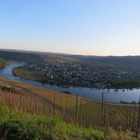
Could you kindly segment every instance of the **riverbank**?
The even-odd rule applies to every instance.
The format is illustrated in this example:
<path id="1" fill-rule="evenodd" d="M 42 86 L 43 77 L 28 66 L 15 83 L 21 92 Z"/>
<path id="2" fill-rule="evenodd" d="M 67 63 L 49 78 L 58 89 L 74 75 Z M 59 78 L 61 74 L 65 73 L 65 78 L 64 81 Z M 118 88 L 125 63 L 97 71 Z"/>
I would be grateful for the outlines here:
<path id="1" fill-rule="evenodd" d="M 34 52 L 13 51 L 7 50 L 1 50 L 0 54 L 2 58 L 12 60 L 18 61 L 22 61 L 26 62 L 26 66 L 22 67 L 23 68 L 22 72 L 15 72 L 15 74 L 19 75 L 19 76 L 24 78 L 26 77 L 31 80 L 35 80 L 44 83 L 51 84 L 61 86 L 70 86 L 79 87 L 106 89 L 130 89 L 139 88 L 140 86 L 140 80 L 139 63 L 138 59 L 140 59 L 140 57 L 88 57 L 68 55 L 57 54 L 45 53 L 45 54 Z M 23 75 L 24 72 L 29 75 Z"/>
<path id="2" fill-rule="evenodd" d="M 21 67 L 14 68 L 12 71 L 14 75 L 25 79 L 41 82 L 43 84 L 49 84 L 61 86 L 63 87 L 64 86 L 73 87 L 90 88 L 107 89 L 115 89 L 116 91 L 122 89 L 126 90 L 139 89 L 140 87 L 140 79 L 138 78 L 126 80 L 124 79 L 107 79 L 104 81 L 109 81 L 106 87 L 106 85 L 100 85 L 96 84 L 98 85 L 93 84 L 93 86 L 88 86 L 83 85 L 83 86 L 79 84 L 75 85 L 71 84 L 70 83 L 68 79 L 67 82 L 63 82 L 60 80 L 54 80 L 47 78 L 46 79 L 45 73 L 37 71 L 35 71 L 31 69 L 24 67 L 21 66 Z"/>
<path id="3" fill-rule="evenodd" d="M 0 69 L 4 68 L 11 63 L 10 61 L 2 59 L 1 57 L 0 60 Z"/>
<path id="4" fill-rule="evenodd" d="M 42 88 L 23 83 L 10 80 L 6 78 L 0 78 L 0 85 L 4 86 L 5 87 L 1 89 L 0 95 L 0 99 L 1 97 L 4 102 L 5 100 L 8 105 L 18 108 L 22 108 L 25 112 L 36 112 L 40 114 L 44 113 L 44 103 L 46 104 L 45 109 L 45 111 L 48 115 L 53 116 L 54 114 L 61 117 L 68 122 L 74 124 L 75 122 L 75 112 L 76 114 L 76 124 L 77 124 L 83 127 L 88 127 L 90 126 L 98 128 L 102 128 L 103 122 L 103 113 L 102 115 L 103 108 L 102 104 L 79 97 L 70 94 L 66 94 L 44 88 Z M 125 129 L 127 125 L 127 121 L 126 116 L 132 121 L 134 116 L 130 115 L 130 111 L 132 112 L 134 108 L 134 106 L 129 106 L 108 104 L 104 103 L 104 105 L 107 111 L 106 110 L 107 121 L 111 122 L 110 123 L 110 126 L 117 130 L 119 125 L 121 125 L 123 129 Z M 10 89 L 10 87 L 14 88 L 16 92 L 10 94 L 6 94 Z M 135 106 L 135 111 L 137 110 L 137 106 Z M 22 104 L 21 102 L 22 99 Z"/>
<path id="5" fill-rule="evenodd" d="M 91 99 L 95 101 L 100 101 L 101 103 L 102 97 L 102 93 L 105 93 L 107 103 L 108 102 L 120 104 L 119 103 L 136 103 L 140 102 L 138 101 L 140 93 L 139 88 L 135 89 L 107 89 L 91 88 L 79 87 L 65 86 L 67 87 L 54 85 L 45 84 L 42 80 L 44 77 L 44 75 L 43 74 L 38 72 L 36 73 L 33 71 L 29 71 L 23 67 L 17 67 L 19 68 L 14 67 L 12 71 L 16 77 L 21 77 L 20 81 L 21 81 L 33 84 L 33 85 L 37 85 L 39 86 L 48 88 L 59 91 L 60 92 L 68 92 L 76 95 L 77 94 L 82 97 L 89 99 Z M 24 80 L 24 79 L 28 79 L 29 80 Z M 40 82 L 35 82 L 35 81 L 39 81 Z M 30 81 L 31 80 L 33 81 Z"/>
<path id="6" fill-rule="evenodd" d="M 13 75 L 19 77 L 30 80 L 37 81 L 43 83 L 44 83 L 45 79 L 44 74 L 42 73 L 37 72 L 30 70 L 30 71 L 27 69 L 23 67 L 16 67 L 18 68 L 14 68 L 12 71 Z"/>

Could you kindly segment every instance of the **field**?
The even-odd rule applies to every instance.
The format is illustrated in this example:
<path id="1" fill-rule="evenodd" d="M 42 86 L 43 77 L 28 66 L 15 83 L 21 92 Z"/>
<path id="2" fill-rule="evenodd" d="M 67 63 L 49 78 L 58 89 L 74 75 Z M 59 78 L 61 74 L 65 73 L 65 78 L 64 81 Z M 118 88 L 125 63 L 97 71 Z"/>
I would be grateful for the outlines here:
<path id="1" fill-rule="evenodd" d="M 5 106 L 7 105 L 24 114 L 50 116 L 51 118 L 55 118 L 56 116 L 63 120 L 67 123 L 69 123 L 73 126 L 79 127 L 84 129 L 89 128 L 95 129 L 99 131 L 103 132 L 106 137 L 111 135 L 113 134 L 109 131 L 114 131 L 114 133 L 121 131 L 122 133 L 128 131 L 128 129 L 135 133 L 137 129 L 138 111 L 138 105 L 119 105 L 107 104 L 104 100 L 103 104 L 84 99 L 77 96 L 69 95 L 71 94 L 58 93 L 58 92 L 29 85 L 14 81 L 4 78 L 0 78 L 1 91 L 0 94 L 1 103 L 5 104 Z"/>
<path id="2" fill-rule="evenodd" d="M 22 78 L 32 80 L 41 82 L 45 81 L 44 74 L 42 73 L 27 69 L 27 68 L 22 67 L 18 67 L 18 68 L 13 69 L 13 71 L 12 71 L 15 76 L 18 76 Z"/>

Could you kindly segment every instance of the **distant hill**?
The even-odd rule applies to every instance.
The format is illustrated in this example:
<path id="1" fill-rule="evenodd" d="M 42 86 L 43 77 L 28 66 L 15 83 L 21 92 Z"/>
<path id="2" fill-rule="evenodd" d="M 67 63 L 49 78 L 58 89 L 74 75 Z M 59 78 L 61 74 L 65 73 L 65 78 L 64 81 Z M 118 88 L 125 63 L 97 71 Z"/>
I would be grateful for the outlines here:
<path id="1" fill-rule="evenodd" d="M 32 52 L 30 52 L 24 51 L 26 52 L 20 51 L 6 50 L 0 50 L 0 57 L 4 59 L 13 60 L 20 61 L 35 62 L 42 61 L 42 58 L 40 57 L 41 56 Z"/>
<path id="2" fill-rule="evenodd" d="M 136 68 L 140 68 L 140 56 L 90 56 L 76 55 L 60 54 L 56 53 L 38 52 L 25 51 L 9 50 L 0 50 L 0 57 L 5 58 L 3 59 L 15 60 L 31 62 L 35 62 L 35 63 L 43 61 L 56 62 L 80 62 L 88 64 L 96 64 L 112 66 L 127 67 Z"/>
<path id="3" fill-rule="evenodd" d="M 82 61 L 87 62 L 94 63 L 92 62 L 101 63 L 112 65 L 119 66 L 131 67 L 135 67 L 140 68 L 140 56 L 109 56 L 105 57 L 95 56 L 73 56 L 75 57 Z"/>

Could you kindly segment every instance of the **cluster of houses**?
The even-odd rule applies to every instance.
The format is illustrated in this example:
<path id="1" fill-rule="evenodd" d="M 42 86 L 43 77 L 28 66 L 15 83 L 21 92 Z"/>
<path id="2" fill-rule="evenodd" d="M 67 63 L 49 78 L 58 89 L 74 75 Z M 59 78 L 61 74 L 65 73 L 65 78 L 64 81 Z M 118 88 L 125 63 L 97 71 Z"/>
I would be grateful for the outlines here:
<path id="1" fill-rule="evenodd" d="M 113 79 L 127 79 L 131 78 L 140 77 L 140 72 L 134 72 L 128 71 L 130 72 L 124 71 L 115 71 L 110 68 L 100 68 L 88 65 L 83 65 L 79 63 L 72 63 L 58 62 L 54 63 L 45 62 L 38 64 L 27 64 L 26 67 L 36 71 L 38 71 L 43 74 L 46 80 L 44 81 L 51 84 L 64 85 L 71 86 L 90 87 L 96 87 L 100 88 L 109 87 L 110 85 L 109 81 Z"/>

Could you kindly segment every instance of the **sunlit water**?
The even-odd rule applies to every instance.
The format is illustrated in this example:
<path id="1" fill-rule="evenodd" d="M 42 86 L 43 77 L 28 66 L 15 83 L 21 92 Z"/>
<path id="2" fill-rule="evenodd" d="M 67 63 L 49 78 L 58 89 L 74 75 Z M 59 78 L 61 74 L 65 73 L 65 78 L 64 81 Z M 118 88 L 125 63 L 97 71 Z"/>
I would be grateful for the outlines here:
<path id="1" fill-rule="evenodd" d="M 13 62 L 5 68 L 1 70 L 0 71 L 0 76 L 2 77 L 6 77 L 10 79 L 26 83 L 37 86 L 51 89 L 62 92 L 69 92 L 73 94 L 78 94 L 79 96 L 87 98 L 92 100 L 101 101 L 102 95 L 102 93 L 105 93 L 106 100 L 109 102 L 115 103 L 119 103 L 121 101 L 125 101 L 130 102 L 134 101 L 138 102 L 140 94 L 140 89 L 126 90 L 120 90 L 116 91 L 113 89 L 108 90 L 106 89 L 89 88 L 71 87 L 61 87 L 56 85 L 42 84 L 42 83 L 30 80 L 26 80 L 15 76 L 12 74 L 12 69 L 20 66 L 24 65 L 24 62 Z"/>

